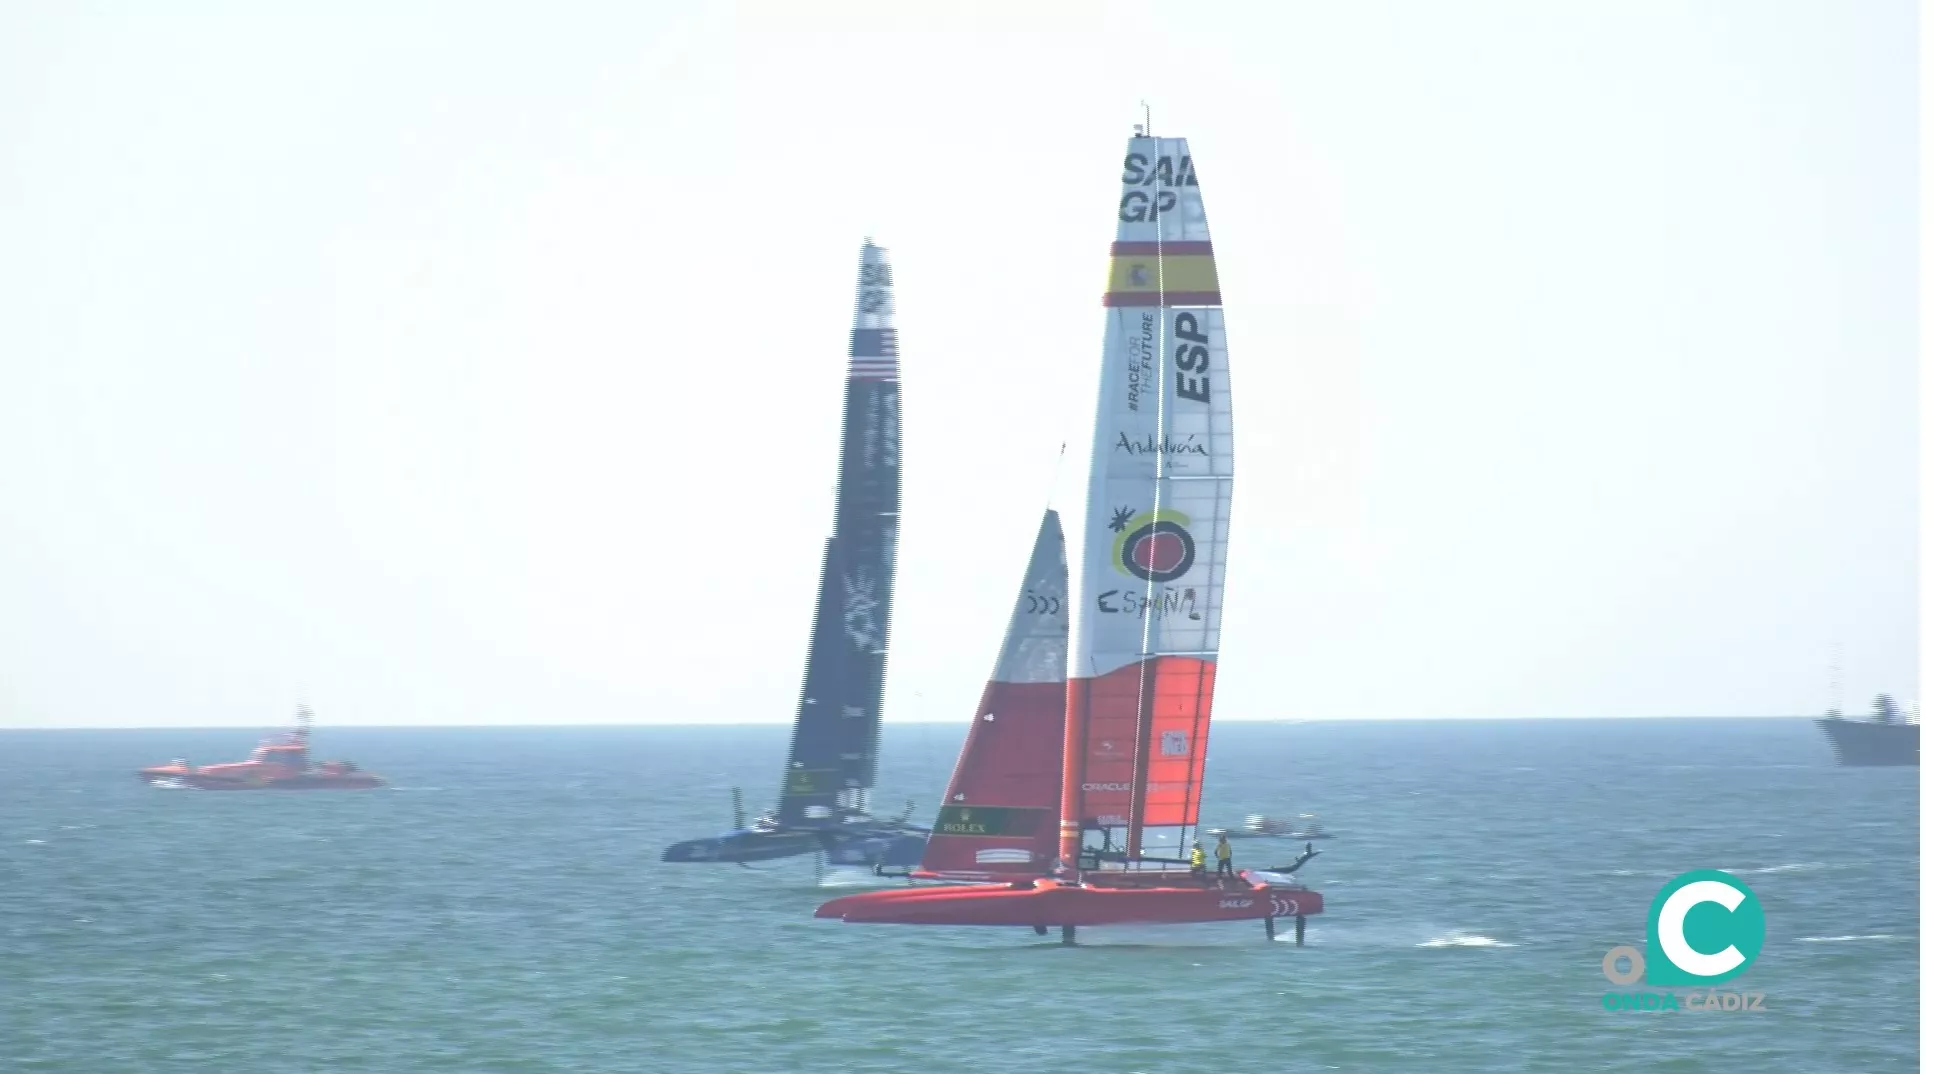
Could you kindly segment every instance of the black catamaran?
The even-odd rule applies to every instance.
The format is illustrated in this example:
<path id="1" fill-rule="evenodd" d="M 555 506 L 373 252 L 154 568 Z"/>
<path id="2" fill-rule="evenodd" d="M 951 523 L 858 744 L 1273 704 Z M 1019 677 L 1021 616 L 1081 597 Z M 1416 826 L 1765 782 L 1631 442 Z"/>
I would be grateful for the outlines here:
<path id="1" fill-rule="evenodd" d="M 777 807 L 747 824 L 738 792 L 734 791 L 734 829 L 722 835 L 679 842 L 665 849 L 663 861 L 759 861 L 813 853 L 838 864 L 909 865 L 918 863 L 929 832 L 898 819 L 872 817 L 867 796 L 875 781 L 900 498 L 900 398 L 890 270 L 884 251 L 868 240 L 863 247 L 844 408 L 834 530 L 827 542 L 801 699 Z"/>

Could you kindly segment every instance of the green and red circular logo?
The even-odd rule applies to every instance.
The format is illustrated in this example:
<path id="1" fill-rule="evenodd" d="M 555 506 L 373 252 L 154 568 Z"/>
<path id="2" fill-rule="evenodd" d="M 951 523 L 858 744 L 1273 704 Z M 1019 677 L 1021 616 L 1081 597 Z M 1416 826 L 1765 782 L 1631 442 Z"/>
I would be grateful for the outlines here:
<path id="1" fill-rule="evenodd" d="M 1114 542 L 1114 564 L 1117 570 L 1144 581 L 1166 584 L 1185 576 L 1193 566 L 1196 553 L 1195 542 L 1187 527 L 1190 518 L 1171 509 L 1158 509 L 1130 516 L 1131 508 L 1118 508 L 1109 525 L 1117 535 Z"/>

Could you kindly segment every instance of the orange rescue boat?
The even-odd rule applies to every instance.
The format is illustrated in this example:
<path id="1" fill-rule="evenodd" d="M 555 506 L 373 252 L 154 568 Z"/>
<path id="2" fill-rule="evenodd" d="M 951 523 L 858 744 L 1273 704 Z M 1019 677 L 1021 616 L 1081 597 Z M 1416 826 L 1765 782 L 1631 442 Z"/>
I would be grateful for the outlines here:
<path id="1" fill-rule="evenodd" d="M 387 785 L 385 778 L 359 769 L 353 762 L 341 760 L 311 763 L 308 740 L 313 716 L 306 706 L 297 708 L 297 729 L 261 742 L 248 760 L 196 767 L 181 759 L 139 770 L 138 775 L 145 782 L 159 787 L 213 790 L 339 790 L 372 789 Z"/>

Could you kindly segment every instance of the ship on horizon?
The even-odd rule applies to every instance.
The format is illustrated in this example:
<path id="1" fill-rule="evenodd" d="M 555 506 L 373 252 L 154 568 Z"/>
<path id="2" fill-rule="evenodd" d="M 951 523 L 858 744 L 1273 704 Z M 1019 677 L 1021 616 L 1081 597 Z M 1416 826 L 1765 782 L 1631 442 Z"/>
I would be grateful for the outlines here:
<path id="1" fill-rule="evenodd" d="M 385 786 L 387 781 L 381 776 L 361 770 L 355 763 L 338 759 L 315 764 L 311 759 L 308 745 L 314 716 L 305 704 L 297 708 L 295 729 L 275 738 L 264 740 L 246 761 L 196 766 L 183 759 L 141 769 L 137 774 L 144 783 L 163 789 L 239 790 L 343 790 L 372 789 Z"/>
<path id="2" fill-rule="evenodd" d="M 1874 710 L 1867 720 L 1848 720 L 1836 709 L 1815 721 L 1826 735 L 1834 753 L 1836 763 L 1841 766 L 1919 766 L 1919 714 L 1917 705 L 1912 705 L 1905 716 L 1890 696 L 1883 693 L 1875 699 Z"/>

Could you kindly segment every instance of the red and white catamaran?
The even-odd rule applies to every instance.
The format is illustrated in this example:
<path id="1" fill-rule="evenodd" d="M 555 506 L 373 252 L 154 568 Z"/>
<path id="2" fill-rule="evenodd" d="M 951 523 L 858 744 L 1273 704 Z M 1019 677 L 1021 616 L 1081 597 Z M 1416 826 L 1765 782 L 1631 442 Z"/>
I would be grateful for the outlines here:
<path id="1" fill-rule="evenodd" d="M 1261 920 L 1272 938 L 1276 918 L 1294 918 L 1299 943 L 1308 916 L 1322 912 L 1323 899 L 1290 876 L 1316 853 L 1312 848 L 1291 864 L 1220 879 L 1188 870 L 1188 859 L 1151 855 L 1152 829 L 1172 830 L 1176 848 L 1190 846 L 1197 828 L 1225 589 L 1233 465 L 1231 399 L 1220 290 L 1197 175 L 1186 140 L 1138 133 L 1128 144 L 1106 294 L 1106 334 L 1085 506 L 1075 532 L 1073 574 L 1056 511 L 1044 518 L 995 671 L 982 698 L 922 861 L 911 877 L 945 883 L 849 895 L 823 904 L 815 916 L 859 923 L 1060 927 L 1064 943 L 1083 925 Z"/>

